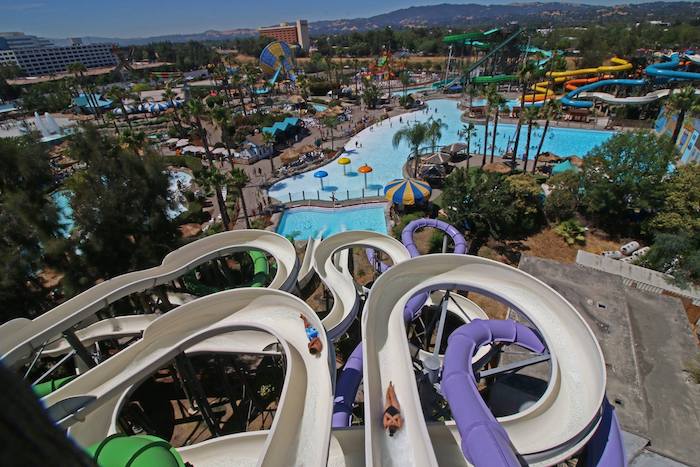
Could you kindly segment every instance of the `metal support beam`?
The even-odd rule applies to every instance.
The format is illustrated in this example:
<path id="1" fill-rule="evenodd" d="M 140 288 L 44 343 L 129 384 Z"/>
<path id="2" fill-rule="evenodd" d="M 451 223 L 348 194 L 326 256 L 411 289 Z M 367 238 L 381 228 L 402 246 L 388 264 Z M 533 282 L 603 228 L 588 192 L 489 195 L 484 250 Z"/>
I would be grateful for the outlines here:
<path id="1" fill-rule="evenodd" d="M 192 395 L 196 402 L 203 419 L 212 435 L 216 437 L 221 435 L 218 424 L 212 410 L 200 381 L 197 377 L 191 362 L 184 354 L 180 354 L 174 359 L 184 385 Z"/>
<path id="2" fill-rule="evenodd" d="M 54 370 L 63 364 L 67 360 L 75 355 L 75 350 L 73 350 L 60 359 L 60 360 L 39 377 L 32 383 L 31 382 L 32 386 L 38 384 L 43 381 L 43 379 L 50 375 Z"/>
<path id="3" fill-rule="evenodd" d="M 541 354 L 543 355 L 538 355 L 531 358 L 515 362 L 487 370 L 484 370 L 476 373 L 476 380 L 512 372 L 519 370 L 528 366 L 531 366 L 543 362 L 551 360 L 551 354 Z"/>
<path id="4" fill-rule="evenodd" d="M 92 358 L 87 350 L 80 341 L 73 330 L 68 330 L 63 333 L 65 338 L 74 350 L 76 354 L 83 362 L 88 368 L 93 368 L 96 364 L 93 358 Z"/>

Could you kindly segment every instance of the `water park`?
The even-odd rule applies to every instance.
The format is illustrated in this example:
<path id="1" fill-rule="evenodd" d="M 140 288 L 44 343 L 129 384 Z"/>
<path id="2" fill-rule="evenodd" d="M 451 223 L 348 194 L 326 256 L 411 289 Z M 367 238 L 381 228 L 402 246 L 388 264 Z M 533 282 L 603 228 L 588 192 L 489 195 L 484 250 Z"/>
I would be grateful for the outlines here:
<path id="1" fill-rule="evenodd" d="M 32 251 L 52 262 L 22 264 L 37 280 L 24 282 L 32 291 L 53 272 L 50 297 L 38 311 L 0 322 L 0 361 L 30 388 L 46 419 L 79 454 L 99 466 L 556 466 L 690 465 L 698 420 L 697 387 L 685 366 L 700 340 L 700 289 L 684 252 L 674 248 L 672 260 L 656 260 L 663 241 L 694 245 L 698 210 L 682 196 L 692 188 L 700 150 L 700 55 L 688 48 L 650 52 L 638 57 L 610 56 L 596 66 L 584 66 L 577 54 L 532 42 L 533 30 L 513 25 L 439 35 L 447 53 L 438 69 L 414 69 L 409 52 L 384 47 L 362 66 L 311 58 L 297 45 L 272 39 L 245 60 L 221 50 L 196 76 L 177 71 L 150 71 L 139 85 L 100 86 L 76 72 L 70 111 L 7 116 L 0 137 L 36 137 L 50 158 L 41 183 L 56 214 L 56 238 L 38 235 Z M 130 267 L 103 272 L 86 257 L 93 254 Z M 132 184 L 133 203 L 118 196 Z M 83 264 L 77 273 L 61 270 L 64 264 Z M 99 211 L 126 212 L 121 222 Z"/>

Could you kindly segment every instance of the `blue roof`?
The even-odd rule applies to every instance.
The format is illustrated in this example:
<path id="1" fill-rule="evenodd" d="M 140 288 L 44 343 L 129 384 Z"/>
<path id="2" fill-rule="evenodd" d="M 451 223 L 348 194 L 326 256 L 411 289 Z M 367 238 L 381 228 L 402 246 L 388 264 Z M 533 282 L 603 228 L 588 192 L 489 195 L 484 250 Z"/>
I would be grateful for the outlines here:
<path id="1" fill-rule="evenodd" d="M 278 132 L 285 132 L 291 127 L 297 126 L 301 121 L 301 119 L 294 117 L 286 117 L 283 121 L 274 123 L 271 127 L 264 127 L 261 131 L 268 134 L 274 134 Z"/>
<path id="2" fill-rule="evenodd" d="M 287 123 L 287 124 L 296 126 L 297 125 L 300 123 L 301 119 L 296 117 L 288 117 L 283 120 L 283 123 Z"/>

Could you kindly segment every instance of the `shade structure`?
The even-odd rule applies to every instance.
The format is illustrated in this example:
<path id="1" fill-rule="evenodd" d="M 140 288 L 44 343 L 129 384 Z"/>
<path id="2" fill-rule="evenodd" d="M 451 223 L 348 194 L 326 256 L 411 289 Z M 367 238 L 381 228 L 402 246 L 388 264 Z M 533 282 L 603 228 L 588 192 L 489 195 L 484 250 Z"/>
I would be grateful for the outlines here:
<path id="1" fill-rule="evenodd" d="M 365 164 L 358 168 L 358 172 L 363 174 L 364 178 L 364 184 L 365 190 L 367 187 L 367 174 L 372 172 L 373 168 L 365 163 Z"/>
<path id="2" fill-rule="evenodd" d="M 298 152 L 302 154 L 306 154 L 314 152 L 318 150 L 318 148 L 317 147 L 310 144 L 307 144 L 298 149 Z"/>
<path id="3" fill-rule="evenodd" d="M 456 154 L 460 152 L 465 150 L 467 147 L 467 145 L 463 143 L 454 143 L 452 144 L 444 147 L 443 149 L 451 154 Z"/>
<path id="4" fill-rule="evenodd" d="M 507 174 L 511 172 L 511 168 L 507 165 L 501 162 L 493 162 L 495 163 L 490 163 L 483 166 L 482 170 L 489 172 L 497 173 L 502 174 Z"/>
<path id="5" fill-rule="evenodd" d="M 289 98 L 289 102 L 293 104 L 299 104 L 305 102 L 305 100 L 302 96 L 298 95 L 293 95 Z"/>
<path id="6" fill-rule="evenodd" d="M 550 152 L 544 152 L 538 157 L 538 161 L 545 163 L 556 162 L 557 162 L 561 160 L 561 158 L 555 155 Z"/>
<path id="7" fill-rule="evenodd" d="M 319 179 L 321 186 L 321 190 L 325 189 L 324 188 L 323 182 L 323 178 L 327 177 L 328 175 L 328 173 L 327 172 L 323 170 L 318 170 L 320 171 L 316 171 L 313 176 Z"/>
<path id="8" fill-rule="evenodd" d="M 579 158 L 581 157 L 572 156 L 568 158 L 569 162 L 575 166 L 580 168 L 583 167 L 584 163 L 583 159 Z"/>
<path id="9" fill-rule="evenodd" d="M 396 204 L 408 205 L 412 205 L 429 198 L 432 191 L 431 187 L 426 181 L 410 178 L 408 179 L 399 179 L 393 180 L 384 187 L 384 193 L 386 198 L 390 201 Z"/>
<path id="10" fill-rule="evenodd" d="M 347 157 L 340 157 L 337 162 L 341 165 L 343 166 L 343 172 L 345 176 L 346 174 L 346 168 L 351 162 L 351 160 Z"/>
<path id="11" fill-rule="evenodd" d="M 421 162 L 425 164 L 443 164 L 451 162 L 451 156 L 446 153 L 436 153 L 422 159 Z"/>
<path id="12" fill-rule="evenodd" d="M 175 143 L 176 147 L 181 148 L 189 145 L 189 140 L 187 139 L 180 139 Z"/>
<path id="13" fill-rule="evenodd" d="M 288 148 L 282 153 L 281 158 L 282 162 L 285 163 L 290 163 L 295 161 L 299 159 L 300 155 L 296 150 L 292 148 Z"/>
<path id="14" fill-rule="evenodd" d="M 175 144 L 180 140 L 177 138 L 170 138 L 164 142 L 166 143 L 164 144 Z"/>

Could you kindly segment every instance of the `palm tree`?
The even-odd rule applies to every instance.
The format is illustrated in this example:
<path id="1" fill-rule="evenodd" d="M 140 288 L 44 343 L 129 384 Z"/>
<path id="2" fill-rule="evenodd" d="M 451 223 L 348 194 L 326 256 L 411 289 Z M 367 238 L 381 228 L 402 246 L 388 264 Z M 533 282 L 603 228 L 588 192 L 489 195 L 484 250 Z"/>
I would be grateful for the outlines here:
<path id="1" fill-rule="evenodd" d="M 431 151 L 435 153 L 437 143 L 442 137 L 442 130 L 447 130 L 447 125 L 440 119 L 435 120 L 430 118 L 428 125 L 428 138 L 431 144 Z"/>
<path id="2" fill-rule="evenodd" d="M 527 133 L 526 145 L 524 159 L 524 171 L 527 171 L 527 162 L 528 164 L 530 146 L 532 129 L 537 126 L 536 121 L 540 114 L 540 109 L 534 106 L 530 106 L 524 109 L 523 116 L 524 120 L 526 121 L 528 126 Z"/>
<path id="3" fill-rule="evenodd" d="M 495 99 L 496 90 L 494 85 L 489 85 L 486 89 L 484 93 L 486 100 L 486 104 L 484 108 L 485 118 L 484 133 L 483 154 L 481 166 L 482 167 L 486 164 L 486 160 L 488 149 L 488 144 L 489 126 L 491 114 L 493 110 L 493 103 Z"/>
<path id="4" fill-rule="evenodd" d="M 130 129 L 125 129 L 120 136 L 120 142 L 125 146 L 136 154 L 142 154 L 146 144 L 146 134 L 142 131 L 134 131 Z"/>
<path id="5" fill-rule="evenodd" d="M 86 99 L 86 100 L 93 109 L 96 121 L 101 118 L 101 114 L 97 100 L 91 87 L 86 84 L 84 74 L 88 69 L 81 62 L 75 62 L 67 65 L 67 72 L 74 74 L 75 78 L 78 83 L 81 90 Z"/>
<path id="6" fill-rule="evenodd" d="M 244 116 L 247 116 L 247 112 L 245 107 L 245 103 L 243 87 L 243 81 L 241 77 L 241 68 L 239 67 L 236 72 L 236 73 L 231 76 L 230 80 L 231 84 L 236 90 L 243 113 Z"/>
<path id="7" fill-rule="evenodd" d="M 116 121 L 117 119 L 113 112 L 108 112 L 106 115 L 106 120 L 113 125 L 116 135 L 120 136 L 120 131 L 118 126 L 117 125 Z"/>
<path id="8" fill-rule="evenodd" d="M 413 176 L 418 177 L 418 170 L 420 154 L 419 155 L 420 147 L 430 140 L 430 137 L 428 124 L 420 122 L 417 122 L 410 126 L 399 130 L 395 133 L 392 140 L 392 144 L 395 149 L 400 145 L 402 141 L 406 141 L 409 145 L 414 156 L 414 165 Z"/>
<path id="9" fill-rule="evenodd" d="M 264 144 L 269 147 L 271 146 L 273 150 L 269 157 L 271 171 L 273 174 L 275 169 L 274 164 L 274 145 L 276 142 L 276 133 L 268 133 L 262 132 L 262 136 Z"/>
<path id="10" fill-rule="evenodd" d="M 472 112 L 473 108 L 473 99 L 478 96 L 479 93 L 476 87 L 472 84 L 468 86 L 467 90 L 467 94 L 469 98 L 469 109 L 470 113 Z"/>
<path id="11" fill-rule="evenodd" d="M 214 159 L 209 147 L 206 130 L 203 126 L 202 122 L 202 118 L 206 113 L 206 107 L 200 99 L 192 98 L 187 103 L 185 109 L 186 114 L 189 118 L 189 123 L 196 131 L 202 143 L 211 170 L 216 170 L 214 164 Z M 212 179 L 212 186 L 215 192 L 218 206 L 221 215 L 225 230 L 229 229 L 230 219 L 226 210 L 225 201 L 221 189 L 221 185 L 217 184 L 217 179 Z"/>
<path id="12" fill-rule="evenodd" d="M 471 122 L 463 126 L 462 130 L 460 130 L 459 135 L 466 139 L 467 151 L 467 169 L 469 168 L 471 148 L 471 138 L 477 136 L 477 133 L 474 124 Z"/>
<path id="13" fill-rule="evenodd" d="M 258 96 L 256 92 L 256 84 L 258 83 L 260 72 L 255 66 L 249 64 L 245 66 L 245 71 L 246 75 L 245 81 L 248 88 L 249 94 L 252 98 L 255 104 L 256 110 L 260 111 L 259 107 Z"/>
<path id="14" fill-rule="evenodd" d="M 692 86 L 689 85 L 670 95 L 666 103 L 667 113 L 678 113 L 673 133 L 671 138 L 673 143 L 676 144 L 687 113 L 689 111 L 693 112 L 694 109 L 700 109 L 700 96 Z"/>
<path id="15" fill-rule="evenodd" d="M 322 119 L 322 124 L 330 130 L 331 142 L 331 150 L 334 150 L 334 130 L 339 123 L 339 122 L 338 118 L 333 116 L 334 117 L 329 116 Z"/>
<path id="16" fill-rule="evenodd" d="M 170 104 L 173 111 L 173 119 L 176 126 L 181 131 L 182 126 L 178 108 L 175 103 L 177 95 L 173 90 L 171 86 L 171 83 L 167 83 L 164 90 L 162 94 L 163 99 L 167 100 Z"/>
<path id="17" fill-rule="evenodd" d="M 301 74 L 297 77 L 296 84 L 302 97 L 305 101 L 308 100 L 310 91 L 308 79 L 305 74 Z"/>
<path id="18" fill-rule="evenodd" d="M 230 186 L 237 190 L 241 204 L 245 221 L 246 228 L 250 229 L 251 228 L 244 196 L 242 189 L 249 183 L 249 179 L 245 171 L 239 168 L 233 168 L 230 173 Z"/>
<path id="19" fill-rule="evenodd" d="M 131 121 L 126 110 L 124 102 L 127 99 L 131 98 L 131 94 L 122 88 L 117 86 L 112 86 L 107 93 L 107 97 L 113 101 L 117 103 L 117 104 L 121 110 L 126 122 L 129 129 L 133 130 L 132 126 Z"/>
<path id="20" fill-rule="evenodd" d="M 521 86 L 520 111 L 515 133 L 515 138 L 513 150 L 513 162 L 517 157 L 517 152 L 518 152 L 521 129 L 523 120 L 523 113 L 525 109 L 525 97 L 527 89 L 532 80 L 536 70 L 535 66 L 531 61 L 527 61 L 517 72 L 517 76 Z"/>
<path id="21" fill-rule="evenodd" d="M 403 88 L 403 95 L 406 96 L 406 92 L 407 88 L 410 83 L 410 76 L 408 71 L 406 70 L 405 70 L 401 72 L 400 71 L 399 78 Z"/>
<path id="22" fill-rule="evenodd" d="M 533 168 L 533 173 L 534 173 L 545 139 L 551 120 L 555 120 L 561 117 L 563 106 L 559 100 L 550 100 L 544 104 L 541 110 L 541 116 L 546 119 L 545 125 L 543 131 L 537 150 L 535 157 L 535 160 Z"/>
<path id="23" fill-rule="evenodd" d="M 488 107 L 495 110 L 494 124 L 490 156 L 490 162 L 492 163 L 494 159 L 494 155 L 496 143 L 497 129 L 499 118 L 500 112 L 504 108 L 507 101 L 500 93 L 498 93 L 495 85 L 492 90 L 487 93 Z"/>
<path id="24" fill-rule="evenodd" d="M 230 230 L 230 218 L 222 191 L 222 187 L 229 187 L 230 180 L 225 174 L 219 171 L 212 165 L 197 172 L 195 176 L 195 183 L 209 195 L 214 191 L 217 201 L 217 206 L 221 215 L 223 225 L 225 230 Z"/>
<path id="25" fill-rule="evenodd" d="M 210 113 L 213 122 L 219 127 L 221 134 L 221 140 L 226 149 L 231 166 L 233 166 L 233 160 L 232 156 L 233 152 L 230 145 L 231 134 L 230 133 L 230 125 L 231 121 L 230 112 L 227 108 L 216 106 Z"/>

